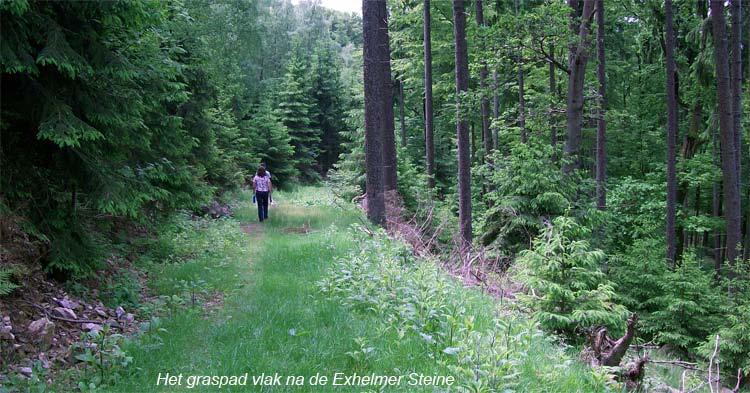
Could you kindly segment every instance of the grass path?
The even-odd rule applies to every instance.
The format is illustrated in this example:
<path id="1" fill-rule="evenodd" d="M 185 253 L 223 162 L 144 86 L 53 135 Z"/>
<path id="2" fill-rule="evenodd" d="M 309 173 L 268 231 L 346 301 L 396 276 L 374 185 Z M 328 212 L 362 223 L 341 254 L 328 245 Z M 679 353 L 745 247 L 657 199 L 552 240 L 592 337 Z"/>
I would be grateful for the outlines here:
<path id="1" fill-rule="evenodd" d="M 258 225 L 256 212 L 246 193 L 242 197 L 246 207 L 239 210 L 236 217 L 244 227 L 245 239 L 249 246 L 249 260 L 233 260 L 230 267 L 211 280 L 218 289 L 227 292 L 223 308 L 206 318 L 196 313 L 177 313 L 163 323 L 164 332 L 159 335 L 164 344 L 155 348 L 139 343 L 126 348 L 135 361 L 128 369 L 132 372 L 113 387 L 111 391 L 131 392 L 166 391 L 219 391 L 215 388 L 195 387 L 189 390 L 185 379 L 189 375 L 259 375 L 263 373 L 310 377 L 318 373 L 332 378 L 335 371 L 350 375 L 357 372 L 391 375 L 404 370 L 418 370 L 425 373 L 436 372 L 434 362 L 426 357 L 414 355 L 409 345 L 401 345 L 396 353 L 384 353 L 375 364 L 363 366 L 346 353 L 361 349 L 356 339 L 367 339 L 370 344 L 387 349 L 393 337 L 385 337 L 365 318 L 358 317 L 321 293 L 315 285 L 333 258 L 346 255 L 355 245 L 346 233 L 349 225 L 358 220 L 356 212 L 303 201 L 320 193 L 320 189 L 303 189 L 296 195 L 279 194 L 276 199 L 279 203 L 270 210 L 270 220 Z M 303 386 L 299 387 L 251 387 L 250 381 L 244 389 L 225 388 L 221 391 L 364 391 L 360 389 Z M 158 374 L 183 375 L 182 385 L 169 387 L 156 386 Z M 194 269 L 184 265 L 177 270 L 209 271 L 204 265 Z M 292 205 L 284 199 L 295 198 L 303 200 Z M 182 274 L 172 271 L 163 272 L 166 276 Z M 339 230 L 327 231 L 332 225 Z M 213 276 L 217 269 L 210 269 Z"/>
<path id="2" fill-rule="evenodd" d="M 458 324 L 476 324 L 475 344 L 467 344 L 462 353 L 481 355 L 485 361 L 481 367 L 492 373 L 491 379 L 508 379 L 518 392 L 603 392 L 601 381 L 592 381 L 592 375 L 554 342 L 535 330 L 524 330 L 523 320 L 508 321 L 499 331 L 494 321 L 502 312 L 494 300 L 478 291 L 451 284 L 448 292 L 435 291 L 433 287 L 443 273 L 435 266 L 403 272 L 403 286 L 390 280 L 390 288 L 373 288 L 373 281 L 357 281 L 349 298 L 349 307 L 320 289 L 318 282 L 330 278 L 331 268 L 340 277 L 347 276 L 347 258 L 334 262 L 363 247 L 351 233 L 351 224 L 361 220 L 361 212 L 331 205 L 327 195 L 320 188 L 303 188 L 293 193 L 278 193 L 268 221 L 257 224 L 257 214 L 249 193 L 240 195 L 241 207 L 232 220 L 194 223 L 186 217 L 172 234 L 176 246 L 155 261 L 170 260 L 173 253 L 190 256 L 176 263 L 153 262 L 149 274 L 150 285 L 157 294 L 173 294 L 175 280 L 203 280 L 210 290 L 224 292 L 223 305 L 208 315 L 199 308 L 180 307 L 169 316 L 165 316 L 158 330 L 128 344 L 124 349 L 134 359 L 119 381 L 106 390 L 114 392 L 202 392 L 231 391 L 284 392 L 395 392 L 488 391 L 484 381 L 474 380 L 480 365 L 462 361 L 463 370 L 455 369 L 456 361 L 416 332 L 398 327 L 404 320 L 350 306 L 359 303 L 358 294 L 395 293 L 396 287 L 407 297 L 423 297 L 423 305 L 438 302 L 435 309 L 455 308 Z M 280 386 L 254 386 L 250 379 L 244 387 L 188 386 L 188 376 L 243 376 L 280 374 Z M 404 376 L 400 384 L 382 389 L 332 385 L 335 372 L 346 376 L 361 375 Z M 444 383 L 440 386 L 409 384 L 412 373 L 433 376 L 463 375 L 463 382 L 473 385 L 471 390 L 446 389 Z M 157 377 L 183 375 L 179 385 L 157 386 Z M 374 265 L 383 274 L 402 274 L 392 262 L 389 267 Z M 310 378 L 320 374 L 328 378 L 327 386 L 312 386 Z M 286 384 L 288 376 L 304 377 L 304 385 L 296 386 Z M 495 334 L 504 338 L 506 353 L 495 342 Z M 428 276 L 411 280 L 412 275 L 419 270 Z"/>

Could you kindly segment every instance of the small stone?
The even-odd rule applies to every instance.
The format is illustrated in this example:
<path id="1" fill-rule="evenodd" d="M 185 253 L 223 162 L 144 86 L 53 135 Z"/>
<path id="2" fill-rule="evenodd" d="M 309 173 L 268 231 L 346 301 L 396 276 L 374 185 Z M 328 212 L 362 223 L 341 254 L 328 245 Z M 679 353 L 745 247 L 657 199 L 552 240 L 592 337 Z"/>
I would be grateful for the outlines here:
<path id="1" fill-rule="evenodd" d="M 97 307 L 94 310 L 99 317 L 103 318 L 107 318 L 108 316 L 107 312 L 103 308 Z"/>
<path id="2" fill-rule="evenodd" d="M 131 313 L 127 313 L 126 315 L 125 313 L 124 320 L 128 323 L 133 323 L 135 318 L 134 319 L 134 315 Z"/>
<path id="3" fill-rule="evenodd" d="M 31 368 L 29 367 L 21 367 L 20 369 L 19 367 L 19 372 L 23 375 L 27 377 L 31 377 L 33 372 Z"/>
<path id="4" fill-rule="evenodd" d="M 77 316 L 73 310 L 69 308 L 63 307 L 57 307 L 52 310 L 59 316 L 59 317 L 71 319 L 77 319 Z"/>
<path id="5" fill-rule="evenodd" d="M 120 306 L 118 306 L 115 311 L 116 315 L 116 316 L 119 320 L 125 313 L 125 310 Z"/>
<path id="6" fill-rule="evenodd" d="M 57 302 L 61 307 L 73 310 L 80 308 L 80 304 L 76 302 L 72 301 L 67 298 L 57 301 Z"/>
<path id="7" fill-rule="evenodd" d="M 44 351 L 51 345 L 54 340 L 55 328 L 55 324 L 46 318 L 41 318 L 30 323 L 28 329 L 29 333 L 34 337 L 34 341 L 40 342 L 40 346 Z"/>
<path id="8" fill-rule="evenodd" d="M 102 326 L 98 324 L 92 323 L 84 323 L 83 325 L 82 323 L 82 328 L 84 331 L 96 333 L 100 332 L 102 330 Z"/>
<path id="9" fill-rule="evenodd" d="M 9 316 L 4 316 L 3 319 L 3 323 L 6 324 L 6 325 L 11 323 L 11 320 Z"/>

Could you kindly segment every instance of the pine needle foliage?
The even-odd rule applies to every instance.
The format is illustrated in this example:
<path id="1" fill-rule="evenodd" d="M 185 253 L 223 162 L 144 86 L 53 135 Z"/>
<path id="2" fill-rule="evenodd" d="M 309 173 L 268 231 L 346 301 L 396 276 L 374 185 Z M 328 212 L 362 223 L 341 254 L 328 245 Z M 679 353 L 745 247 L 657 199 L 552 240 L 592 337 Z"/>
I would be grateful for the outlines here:
<path id="1" fill-rule="evenodd" d="M 572 218 L 562 216 L 555 219 L 535 241 L 530 249 L 522 251 L 518 260 L 528 277 L 528 281 L 534 292 L 526 299 L 532 306 L 542 326 L 574 340 L 579 340 L 582 329 L 603 325 L 615 331 L 621 330 L 627 314 L 626 308 L 616 302 L 615 286 L 599 268 L 606 255 L 601 250 L 593 249 L 586 240 L 582 240 L 590 231 L 576 223 Z"/>

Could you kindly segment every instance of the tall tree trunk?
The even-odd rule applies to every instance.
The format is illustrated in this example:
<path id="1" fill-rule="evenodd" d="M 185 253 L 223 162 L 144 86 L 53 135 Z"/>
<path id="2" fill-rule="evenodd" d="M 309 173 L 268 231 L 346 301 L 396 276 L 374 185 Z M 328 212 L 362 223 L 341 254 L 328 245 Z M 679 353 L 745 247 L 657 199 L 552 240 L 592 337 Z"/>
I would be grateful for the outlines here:
<path id="1" fill-rule="evenodd" d="M 383 154 L 384 188 L 385 192 L 397 190 L 397 156 L 394 119 L 393 102 L 393 92 L 391 87 L 388 92 L 386 99 L 387 102 L 385 108 L 386 122 L 383 137 Z M 390 75 L 390 63 L 388 59 L 387 69 L 388 85 L 392 86 Z"/>
<path id="2" fill-rule="evenodd" d="M 498 78 L 498 74 L 497 69 L 493 69 L 492 77 L 493 79 L 493 120 L 497 122 L 499 118 L 500 102 Z M 493 149 L 498 150 L 498 125 L 492 128 L 493 138 Z"/>
<path id="3" fill-rule="evenodd" d="M 518 70 L 517 68 L 519 103 L 519 121 L 520 135 L 522 143 L 528 143 L 528 138 L 526 126 L 526 116 L 525 99 L 524 72 L 523 67 L 524 63 L 523 58 L 520 53 L 517 59 Z"/>
<path id="4" fill-rule="evenodd" d="M 462 111 L 463 107 L 461 102 L 468 89 L 468 51 L 465 32 L 466 27 L 465 0 L 453 0 L 454 33 L 455 41 L 455 71 L 457 100 L 456 107 L 456 123 L 458 158 L 458 176 L 459 220 L 460 234 L 462 242 L 461 247 L 466 250 L 471 246 L 472 236 L 472 215 L 470 171 L 469 132 L 466 116 Z"/>
<path id="5" fill-rule="evenodd" d="M 606 166 L 607 162 L 606 143 L 606 122 L 605 118 L 607 105 L 606 92 L 605 46 L 604 11 L 604 0 L 597 0 L 597 53 L 598 61 L 597 74 L 599 85 L 599 106 L 597 126 L 596 151 L 596 182 L 597 208 L 600 210 L 606 210 Z"/>
<path id="6" fill-rule="evenodd" d="M 407 143 L 406 128 L 405 120 L 404 99 L 404 95 L 403 82 L 399 78 L 398 83 L 399 105 L 400 131 L 401 143 L 401 147 L 406 147 Z"/>
<path id="7" fill-rule="evenodd" d="M 480 107 L 482 127 L 482 134 L 484 143 L 485 157 L 488 157 L 492 149 L 492 137 L 490 132 L 489 113 L 489 103 L 487 97 L 487 85 L 488 69 L 485 61 L 482 58 L 481 62 L 480 75 Z M 483 34 L 482 29 L 485 25 L 483 10 L 482 0 L 476 0 L 476 17 L 477 23 L 480 29 L 480 38 Z M 482 41 L 482 49 L 484 49 L 483 40 Z"/>
<path id="8" fill-rule="evenodd" d="M 713 30 L 717 86 L 717 102 L 719 110 L 719 115 L 724 201 L 724 213 L 726 224 L 726 258 L 731 265 L 737 256 L 737 246 L 741 238 L 741 203 L 740 199 L 738 169 L 736 154 L 733 118 L 732 93 L 730 79 L 727 34 L 723 0 L 711 0 L 711 13 L 713 20 Z"/>
<path id="9" fill-rule="evenodd" d="M 424 6 L 423 31 L 424 39 L 423 43 L 424 51 L 424 66 L 425 110 L 425 139 L 426 161 L 426 167 L 428 179 L 428 187 L 432 190 L 435 186 L 435 169 L 433 121 L 432 73 L 431 34 L 430 0 L 424 0 Z"/>
<path id="10" fill-rule="evenodd" d="M 554 62 L 555 50 L 554 46 L 550 42 L 549 49 L 549 54 L 551 58 L 548 63 L 549 69 L 549 89 L 550 99 L 549 116 L 550 136 L 550 140 L 553 151 L 553 161 L 557 161 L 557 142 L 558 136 L 553 114 L 554 107 L 557 90 L 556 69 Z"/>
<path id="11" fill-rule="evenodd" d="M 590 43 L 590 26 L 594 8 L 594 0 L 583 1 L 583 10 L 578 30 L 578 37 L 576 42 L 571 44 L 569 60 L 569 67 L 570 73 L 569 77 L 566 115 L 567 137 L 564 149 L 564 153 L 568 161 L 563 165 L 563 171 L 567 174 L 580 167 L 580 161 L 581 133 L 583 116 L 585 71 L 589 56 L 588 50 Z M 575 26 L 575 16 L 578 4 L 578 0 L 568 0 L 571 9 L 571 26 Z"/>
<path id="12" fill-rule="evenodd" d="M 365 114 L 365 154 L 366 176 L 367 216 L 375 224 L 384 226 L 386 222 L 384 197 L 383 139 L 385 124 L 385 96 L 391 94 L 390 83 L 390 77 L 385 79 L 384 60 L 389 58 L 388 46 L 382 42 L 383 36 L 379 31 L 382 27 L 381 23 L 386 17 L 385 1 L 363 0 L 363 65 Z"/>
<path id="13" fill-rule="evenodd" d="M 716 276 L 719 278 L 721 266 L 723 261 L 722 242 L 722 234 L 720 230 L 715 230 L 713 235 L 714 245 L 714 260 Z M 721 202 L 720 181 L 713 181 L 712 186 L 712 215 L 717 218 L 721 216 Z M 718 140 L 718 133 L 716 125 L 712 123 L 712 159 L 715 166 L 720 166 L 720 162 Z"/>
<path id="14" fill-rule="evenodd" d="M 667 197 L 666 220 L 666 260 L 674 270 L 676 262 L 676 233 L 675 222 L 677 197 L 676 178 L 676 137 L 678 125 L 676 91 L 676 68 L 674 56 L 674 45 L 675 41 L 672 12 L 672 0 L 665 0 L 666 35 L 665 39 L 666 55 L 666 75 L 667 111 L 667 164 Z"/>
<path id="15" fill-rule="evenodd" d="M 731 46 L 732 57 L 731 70 L 732 100 L 734 134 L 735 152 L 736 170 L 738 181 L 738 188 L 741 188 L 742 179 L 741 162 L 741 136 L 742 130 L 741 123 L 742 103 L 741 105 L 742 85 L 742 46 L 741 42 L 742 28 L 742 11 L 741 0 L 731 0 L 731 15 L 732 23 Z"/>

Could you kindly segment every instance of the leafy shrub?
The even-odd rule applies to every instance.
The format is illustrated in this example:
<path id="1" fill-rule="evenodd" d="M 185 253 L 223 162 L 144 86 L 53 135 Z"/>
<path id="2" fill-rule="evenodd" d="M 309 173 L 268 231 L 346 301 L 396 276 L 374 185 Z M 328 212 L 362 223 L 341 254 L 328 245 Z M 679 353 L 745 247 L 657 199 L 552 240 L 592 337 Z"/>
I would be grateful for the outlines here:
<path id="1" fill-rule="evenodd" d="M 699 353 L 708 359 L 714 351 L 716 333 L 720 336 L 718 359 L 722 362 L 722 370 L 733 371 L 741 368 L 743 374 L 747 377 L 750 373 L 750 317 L 750 276 L 750 264 L 746 261 L 739 261 L 734 267 L 736 277 L 733 281 L 727 280 L 726 284 L 732 284 L 732 295 L 727 299 L 728 305 L 724 325 L 714 333 L 711 333 L 699 348 Z"/>
<path id="2" fill-rule="evenodd" d="M 665 261 L 665 241 L 661 238 L 650 237 L 637 240 L 624 253 L 613 256 L 610 260 L 610 277 L 618 285 L 618 294 L 622 302 L 628 309 L 637 313 L 643 317 L 658 310 L 662 306 L 658 299 L 665 294 L 662 283 L 668 273 L 668 267 Z"/>
<path id="3" fill-rule="evenodd" d="M 101 298 L 104 304 L 110 307 L 122 306 L 128 308 L 135 308 L 139 306 L 141 301 L 140 296 L 142 288 L 139 280 L 136 274 L 130 271 L 122 270 L 116 275 L 107 278 L 101 291 Z"/>
<path id="4" fill-rule="evenodd" d="M 550 164 L 553 152 L 551 146 L 532 139 L 528 144 L 512 143 L 510 152 L 507 156 L 498 153 L 493 156 L 489 176 L 489 186 L 490 192 L 486 194 L 485 202 L 489 207 L 485 213 L 481 230 L 482 235 L 481 242 L 486 246 L 498 240 L 503 246 L 515 251 L 528 247 L 533 239 L 544 227 L 544 222 L 563 214 L 572 207 L 572 201 L 576 190 L 574 177 L 563 176 L 559 167 Z"/>
<path id="5" fill-rule="evenodd" d="M 0 296 L 4 296 L 9 294 L 15 289 L 19 286 L 11 281 L 12 277 L 16 270 L 12 268 L 0 268 Z"/>
<path id="6" fill-rule="evenodd" d="M 532 248 L 521 253 L 518 262 L 523 268 L 533 292 L 527 299 L 535 311 L 535 314 L 544 328 L 563 334 L 572 339 L 576 338 L 576 333 L 582 328 L 604 325 L 615 330 L 620 330 L 627 314 L 627 309 L 615 302 L 616 296 L 613 284 L 600 269 L 600 264 L 606 256 L 601 250 L 592 249 L 587 241 L 579 240 L 587 235 L 589 231 L 568 217 L 558 217 L 541 235 L 534 240 Z"/>
<path id="7" fill-rule="evenodd" d="M 397 169 L 398 183 L 398 191 L 404 203 L 404 206 L 410 211 L 415 211 L 419 205 L 423 205 L 430 200 L 429 190 L 425 187 L 427 183 L 427 177 L 422 170 L 417 167 L 406 154 L 405 150 L 402 148 L 398 155 L 398 165 Z"/>
<path id="8" fill-rule="evenodd" d="M 613 183 L 608 192 L 609 223 L 607 232 L 611 247 L 607 249 L 612 251 L 629 247 L 635 240 L 652 237 L 656 233 L 663 233 L 664 221 L 664 212 L 666 208 L 666 191 L 663 173 L 651 173 L 644 179 L 637 179 L 630 177 L 624 177 Z"/>
<path id="9" fill-rule="evenodd" d="M 382 231 L 372 238 L 362 236 L 356 239 L 361 248 L 342 258 L 338 258 L 318 285 L 320 289 L 354 310 L 372 316 L 373 323 L 380 325 L 380 330 L 396 335 L 397 343 L 413 338 L 421 342 L 425 351 L 448 369 L 456 378 L 460 391 L 492 392 L 497 391 L 534 391 L 541 386 L 557 386 L 559 391 L 607 391 L 606 381 L 588 368 L 579 367 L 560 345 L 542 332 L 535 320 L 514 311 L 496 309 L 493 303 L 485 303 L 476 292 L 463 288 L 461 283 L 441 271 L 439 266 L 431 261 L 416 261 L 405 245 L 387 239 Z M 349 356 L 358 360 L 367 357 L 372 362 L 379 352 L 360 338 L 355 349 Z"/>
<path id="10" fill-rule="evenodd" d="M 658 310 L 644 317 L 643 330 L 654 335 L 658 343 L 669 344 L 685 350 L 692 350 L 706 338 L 718 326 L 722 325 L 721 306 L 726 300 L 722 297 L 720 289 L 713 285 L 713 275 L 701 269 L 699 262 L 693 252 L 686 252 L 680 265 L 672 272 L 668 272 L 658 284 L 663 294 L 654 300 Z"/>

